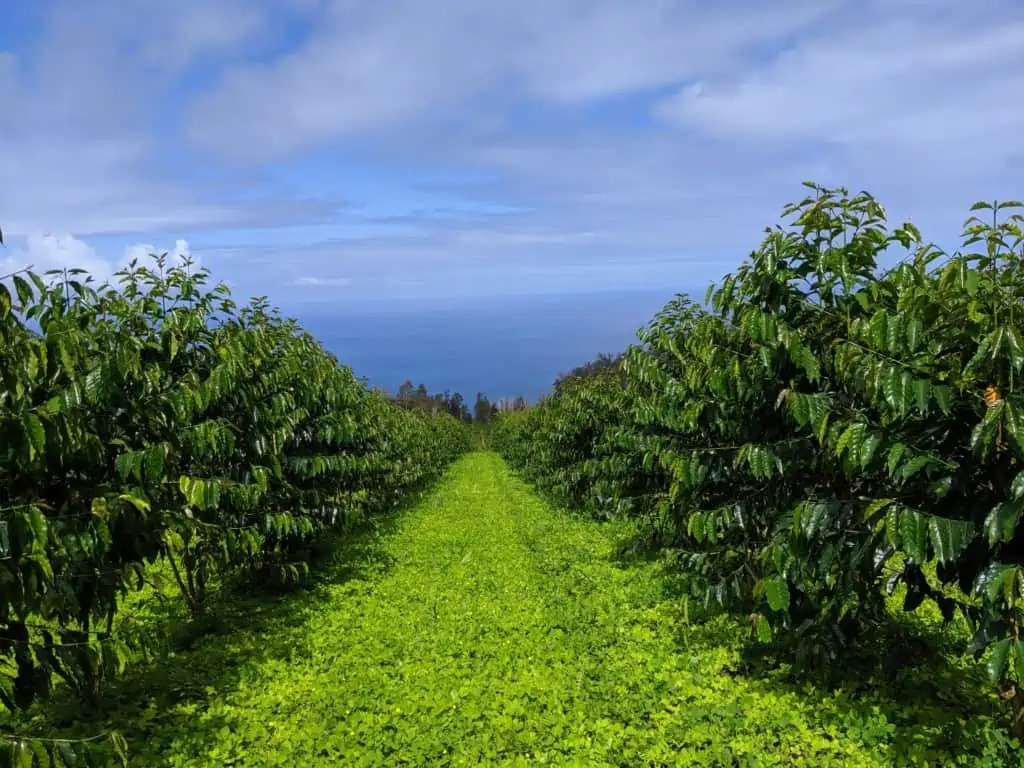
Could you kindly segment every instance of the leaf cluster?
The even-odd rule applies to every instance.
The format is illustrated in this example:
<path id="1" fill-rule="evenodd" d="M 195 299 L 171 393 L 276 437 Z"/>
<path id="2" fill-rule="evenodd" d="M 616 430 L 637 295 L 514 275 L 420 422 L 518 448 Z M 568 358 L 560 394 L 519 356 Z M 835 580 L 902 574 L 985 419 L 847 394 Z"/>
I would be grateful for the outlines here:
<path id="1" fill-rule="evenodd" d="M 210 586 L 230 576 L 258 585 L 302 578 L 312 546 L 369 515 L 389 510 L 433 478 L 468 445 L 467 428 L 449 415 L 412 412 L 399 408 L 361 382 L 298 325 L 258 298 L 238 308 L 223 284 L 208 286 L 208 271 L 157 256 L 151 266 L 133 262 L 99 287 L 80 270 L 13 274 L 0 282 L 0 700 L 10 711 L 26 709 L 60 680 L 96 703 L 104 677 L 120 672 L 140 651 L 118 633 L 116 619 L 127 595 L 141 589 L 156 566 L 167 566 L 194 616 L 202 612 Z"/>
<path id="2" fill-rule="evenodd" d="M 870 195 L 808 184 L 809 195 L 784 210 L 784 224 L 774 227 L 740 268 L 710 288 L 702 306 L 681 295 L 659 312 L 621 361 L 626 378 L 613 407 L 593 407 L 601 385 L 591 382 L 548 399 L 504 427 L 503 454 L 539 485 L 561 487 L 583 467 L 594 468 L 585 488 L 563 500 L 587 508 L 601 488 L 613 487 L 615 504 L 648 518 L 703 601 L 751 615 L 754 634 L 793 650 L 798 662 L 827 667 L 883 616 L 887 595 L 904 588 L 906 612 L 930 600 L 948 620 L 961 615 L 974 635 L 968 650 L 985 659 L 992 679 L 1014 703 L 1016 734 L 1024 735 L 1024 639 L 1020 635 L 1024 574 L 1024 401 L 1019 384 L 1024 355 L 1019 304 L 1024 293 L 1024 222 L 1019 203 L 978 203 L 964 225 L 962 249 L 949 256 L 925 241 L 912 223 L 889 227 L 883 206 Z M 638 477 L 624 485 L 622 467 L 631 467 Z M 651 500 L 635 508 L 638 488 Z"/>

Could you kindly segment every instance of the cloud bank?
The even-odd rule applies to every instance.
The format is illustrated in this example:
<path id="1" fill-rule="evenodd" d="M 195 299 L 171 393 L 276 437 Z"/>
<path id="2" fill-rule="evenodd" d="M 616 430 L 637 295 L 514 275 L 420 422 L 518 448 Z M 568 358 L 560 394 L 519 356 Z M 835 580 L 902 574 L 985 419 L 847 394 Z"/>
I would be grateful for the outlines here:
<path id="1" fill-rule="evenodd" d="M 803 195 L 802 179 L 870 190 L 900 219 L 911 217 L 932 238 L 949 248 L 972 201 L 1019 197 L 1024 157 L 1024 6 L 1013 0 L 784 0 L 778 3 L 669 1 L 435 0 L 226 0 L 221 3 L 45 0 L 14 8 L 0 37 L 0 222 L 13 245 L 5 259 L 24 258 L 110 273 L 134 243 L 187 239 L 218 278 L 278 300 L 303 301 L 309 296 L 434 297 L 572 292 L 664 285 L 697 290 L 733 267 L 752 249 L 784 204 Z"/>

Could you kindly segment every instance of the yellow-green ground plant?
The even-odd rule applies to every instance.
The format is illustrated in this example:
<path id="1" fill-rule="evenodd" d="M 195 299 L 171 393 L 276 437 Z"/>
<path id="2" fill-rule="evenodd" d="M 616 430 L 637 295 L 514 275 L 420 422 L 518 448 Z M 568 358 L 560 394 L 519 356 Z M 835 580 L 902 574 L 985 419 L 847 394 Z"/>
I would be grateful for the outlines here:
<path id="1" fill-rule="evenodd" d="M 969 670 L 933 666 L 903 673 L 888 689 L 870 685 L 839 691 L 791 682 L 783 673 L 751 674 L 745 671 L 744 649 L 750 642 L 743 622 L 681 599 L 673 575 L 652 559 L 617 557 L 618 543 L 633 534 L 633 521 L 595 522 L 555 509 L 515 478 L 496 454 L 463 456 L 417 503 L 342 541 L 334 553 L 337 562 L 286 595 L 220 593 L 206 611 L 224 622 L 221 631 L 207 630 L 176 655 L 110 682 L 106 711 L 84 717 L 71 700 L 52 699 L 36 721 L 69 737 L 114 727 L 123 733 L 136 766 L 478 766 L 577 766 L 581 768 L 739 766 L 743 768 L 888 768 L 896 766 L 999 768 L 1017 764 L 1000 726 L 997 703 L 983 697 L 984 683 L 969 677 Z M 956 680 L 964 686 L 951 698 L 931 693 Z M 891 691 L 902 687 L 906 699 L 894 702 Z"/>

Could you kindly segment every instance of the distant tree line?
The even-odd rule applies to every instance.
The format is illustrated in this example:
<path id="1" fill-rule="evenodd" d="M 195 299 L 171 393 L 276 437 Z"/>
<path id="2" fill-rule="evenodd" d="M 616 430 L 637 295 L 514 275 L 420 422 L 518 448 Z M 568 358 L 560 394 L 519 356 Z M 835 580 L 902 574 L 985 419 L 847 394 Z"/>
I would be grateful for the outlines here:
<path id="1" fill-rule="evenodd" d="M 433 412 L 446 412 L 463 421 L 486 424 L 501 412 L 524 410 L 527 406 L 527 401 L 521 395 L 511 400 L 505 399 L 493 402 L 482 392 L 477 393 L 475 401 L 471 408 L 460 393 L 446 390 L 442 393 L 430 394 L 424 384 L 415 385 L 411 380 L 406 380 L 399 388 L 396 395 L 388 395 L 394 402 L 403 408 Z"/>
<path id="2" fill-rule="evenodd" d="M 498 414 L 525 410 L 529 403 L 522 395 L 492 401 L 484 392 L 478 392 L 471 407 L 459 392 L 446 391 L 431 394 L 424 383 L 416 384 L 408 379 L 399 386 L 396 394 L 381 390 L 384 395 L 403 408 L 432 412 L 447 412 L 456 418 L 468 423 L 486 424 L 493 420 Z M 610 370 L 617 370 L 621 373 L 622 353 L 615 354 L 601 353 L 594 359 L 558 376 L 553 385 L 554 394 L 558 395 L 572 382 L 590 379 Z"/>

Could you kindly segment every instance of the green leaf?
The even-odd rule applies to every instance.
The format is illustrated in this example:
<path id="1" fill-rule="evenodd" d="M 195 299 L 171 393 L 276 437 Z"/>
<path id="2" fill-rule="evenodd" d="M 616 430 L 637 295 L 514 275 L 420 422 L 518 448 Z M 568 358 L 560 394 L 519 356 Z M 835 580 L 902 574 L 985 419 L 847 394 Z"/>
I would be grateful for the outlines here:
<path id="1" fill-rule="evenodd" d="M 900 472 L 901 478 L 905 480 L 909 479 L 915 475 L 927 466 L 932 463 L 932 458 L 928 456 L 924 455 L 922 456 L 916 456 L 911 459 L 902 466 Z"/>
<path id="2" fill-rule="evenodd" d="M 785 579 L 781 577 L 774 577 L 765 581 L 765 592 L 770 608 L 775 611 L 783 611 L 789 608 L 790 601 L 790 595 L 788 585 Z"/>
<path id="3" fill-rule="evenodd" d="M 885 310 L 878 310 L 870 321 L 869 327 L 871 338 L 876 349 L 885 350 L 887 346 L 888 336 L 888 318 Z"/>
<path id="4" fill-rule="evenodd" d="M 894 475 L 899 461 L 906 449 L 905 445 L 901 443 L 895 443 L 889 450 L 887 463 L 890 476 Z"/>
<path id="5" fill-rule="evenodd" d="M 929 522 L 929 530 L 935 555 L 940 562 L 951 562 L 974 537 L 974 526 L 967 521 L 949 519 L 935 516 L 931 516 Z"/>
<path id="6" fill-rule="evenodd" d="M 148 482 L 152 484 L 159 484 L 163 479 L 163 475 L 165 451 L 163 444 L 158 444 L 147 447 L 144 456 L 144 467 L 145 477 Z"/>
<path id="7" fill-rule="evenodd" d="M 901 339 L 903 338 L 902 318 L 899 315 L 888 318 L 886 348 L 891 353 L 895 353 L 899 348 Z"/>
<path id="8" fill-rule="evenodd" d="M 860 467 L 865 470 L 870 464 L 878 447 L 882 441 L 881 436 L 876 432 L 872 432 L 866 436 L 859 446 L 857 450 Z"/>
<path id="9" fill-rule="evenodd" d="M 920 344 L 923 334 L 923 322 L 918 318 L 914 317 L 909 320 L 906 327 L 906 341 L 908 349 L 912 352 L 915 352 Z"/>
<path id="10" fill-rule="evenodd" d="M 903 551 L 917 563 L 924 563 L 926 555 L 926 546 L 928 534 L 927 518 L 916 510 L 905 508 L 901 510 L 899 522 L 901 543 Z"/>
<path id="11" fill-rule="evenodd" d="M 101 518 L 106 518 L 108 513 L 108 507 L 106 499 L 102 497 L 95 497 L 91 503 L 91 513 L 95 516 Z"/>
<path id="12" fill-rule="evenodd" d="M 993 646 L 988 660 L 986 664 L 986 668 L 990 682 L 995 686 L 1002 681 L 1007 671 L 1008 664 L 1008 660 L 1012 638 L 1004 638 Z"/>
<path id="13" fill-rule="evenodd" d="M 46 440 L 45 429 L 43 423 L 35 413 L 29 412 L 22 418 L 22 426 L 26 437 L 28 441 L 30 460 L 34 459 L 37 455 L 42 454 L 45 448 Z"/>
<path id="14" fill-rule="evenodd" d="M 57 337 L 56 346 L 59 360 L 61 361 L 61 365 L 64 369 L 66 375 L 71 376 L 74 372 L 74 363 L 67 341 L 64 337 Z"/>
<path id="15" fill-rule="evenodd" d="M 979 453 L 983 458 L 993 446 L 997 434 L 997 430 L 1001 420 L 1005 403 L 1001 404 L 986 409 L 984 418 L 976 424 L 972 431 L 970 445 L 972 451 Z"/>
<path id="16" fill-rule="evenodd" d="M 999 600 L 1000 596 L 1009 592 L 1012 599 L 1012 587 L 1017 572 L 1014 566 L 992 561 L 978 576 L 973 586 L 974 593 L 984 594 L 988 601 L 995 603 Z"/>
<path id="17" fill-rule="evenodd" d="M 33 768 L 34 756 L 27 742 L 22 741 L 18 742 L 11 742 L 14 752 L 14 756 L 17 768 Z"/>
<path id="18" fill-rule="evenodd" d="M 987 410 L 992 411 L 999 409 L 1003 410 L 1005 428 L 1007 433 L 1020 451 L 1024 451 L 1024 417 L 1013 402 L 1004 401 L 1001 405 L 995 407 Z"/>
<path id="19" fill-rule="evenodd" d="M 1024 511 L 1024 503 L 1019 499 L 1015 500 L 1003 502 L 994 506 L 986 516 L 983 526 L 989 545 L 993 546 L 1001 541 L 1011 541 Z"/>
<path id="20" fill-rule="evenodd" d="M 767 619 L 764 615 L 759 614 L 756 621 L 756 633 L 758 641 L 766 644 L 771 642 L 772 638 L 772 631 L 771 626 Z"/>
<path id="21" fill-rule="evenodd" d="M 981 277 L 981 273 L 973 269 L 968 269 L 965 274 L 964 287 L 969 296 L 976 296 Z"/>
<path id="22" fill-rule="evenodd" d="M 893 503 L 894 499 L 884 498 L 873 500 L 866 508 L 864 515 L 865 520 L 870 520 L 874 517 L 881 511 Z"/>
<path id="23" fill-rule="evenodd" d="M 844 451 L 849 450 L 851 460 L 856 464 L 860 444 L 863 440 L 867 429 L 866 424 L 857 422 L 850 425 L 841 435 L 836 445 L 835 454 L 838 458 L 842 457 Z"/>
<path id="24" fill-rule="evenodd" d="M 98 400 L 103 380 L 102 368 L 98 367 L 88 373 L 85 380 L 85 397 L 88 402 L 94 403 Z"/>
<path id="25" fill-rule="evenodd" d="M 122 481 L 128 480 L 136 470 L 139 460 L 139 453 L 136 451 L 128 451 L 117 455 L 115 459 L 115 470 Z"/>
<path id="26" fill-rule="evenodd" d="M 819 534 L 827 531 L 831 527 L 830 523 L 838 509 L 838 504 L 827 502 L 818 501 L 806 503 L 803 507 L 802 530 L 808 540 L 814 540 Z"/>
<path id="27" fill-rule="evenodd" d="M 19 275 L 14 275 L 13 280 L 19 301 L 22 307 L 26 307 L 31 303 L 33 296 L 33 292 L 31 284 Z"/>
<path id="28" fill-rule="evenodd" d="M 41 509 L 37 506 L 33 505 L 29 510 L 28 519 L 36 540 L 44 544 L 47 541 L 48 525 L 47 521 Z"/>
<path id="29" fill-rule="evenodd" d="M 124 493 L 119 495 L 119 499 L 128 503 L 132 504 L 135 508 L 141 512 L 148 512 L 150 509 L 150 503 L 136 494 L 130 493 Z"/>
<path id="30" fill-rule="evenodd" d="M 900 378 L 896 371 L 890 368 L 882 383 L 882 390 L 884 394 L 886 403 L 894 410 L 899 411 L 901 402 L 901 387 Z"/>
<path id="31" fill-rule="evenodd" d="M 914 393 L 913 379 L 911 374 L 905 370 L 900 373 L 899 380 L 898 410 L 901 415 L 905 414 L 913 407 Z"/>
<path id="32" fill-rule="evenodd" d="M 923 415 L 927 413 L 928 409 L 928 404 L 931 393 L 931 382 L 925 379 L 916 379 L 913 383 L 914 394 L 917 410 Z"/>

